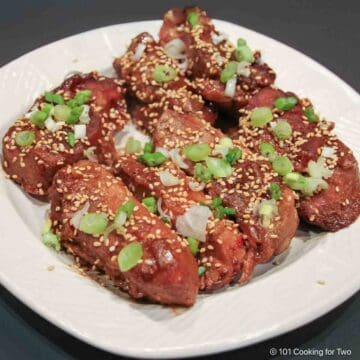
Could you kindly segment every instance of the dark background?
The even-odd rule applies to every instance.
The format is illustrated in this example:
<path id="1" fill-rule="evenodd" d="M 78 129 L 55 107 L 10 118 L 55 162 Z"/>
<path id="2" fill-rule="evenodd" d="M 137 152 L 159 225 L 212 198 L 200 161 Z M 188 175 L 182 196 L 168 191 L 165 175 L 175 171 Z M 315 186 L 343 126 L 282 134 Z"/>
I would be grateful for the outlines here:
<path id="1" fill-rule="evenodd" d="M 190 4 L 197 4 L 207 9 L 211 16 L 236 23 L 265 34 L 291 46 L 310 56 L 338 75 L 358 91 L 360 90 L 360 32 L 358 27 L 360 16 L 360 1 L 299 0 L 255 1 L 195 1 L 191 2 L 175 1 L 146 1 L 130 0 L 126 1 L 84 0 L 50 0 L 8 1 L 0 0 L 0 66 L 40 46 L 73 34 L 98 27 L 130 21 L 160 18 L 164 11 L 172 7 Z M 113 355 L 103 352 L 81 342 L 53 326 L 23 305 L 0 285 L 0 359 L 121 359 Z M 292 332 L 269 341 L 243 349 L 209 357 L 213 359 L 227 360 L 232 359 L 270 359 L 269 351 L 271 347 L 295 348 L 335 349 L 339 347 L 352 350 L 352 356 L 340 358 L 360 359 L 360 292 L 345 303 L 326 315 L 310 324 Z M 309 359 L 318 357 L 283 356 L 278 359 Z M 326 357 L 335 360 L 339 356 Z"/>

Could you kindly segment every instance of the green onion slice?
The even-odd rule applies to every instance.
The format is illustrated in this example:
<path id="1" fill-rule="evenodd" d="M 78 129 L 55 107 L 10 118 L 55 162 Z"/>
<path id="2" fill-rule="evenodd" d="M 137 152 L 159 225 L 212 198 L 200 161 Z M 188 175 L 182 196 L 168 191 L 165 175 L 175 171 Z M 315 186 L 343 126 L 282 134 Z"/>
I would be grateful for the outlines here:
<path id="1" fill-rule="evenodd" d="M 284 119 L 278 119 L 273 130 L 273 131 L 275 135 L 278 139 L 283 140 L 290 138 L 292 134 L 292 128 L 290 124 Z"/>
<path id="2" fill-rule="evenodd" d="M 15 143 L 21 147 L 25 147 L 31 145 L 35 140 L 35 133 L 32 131 L 22 131 L 18 133 L 17 133 L 15 137 Z"/>
<path id="3" fill-rule="evenodd" d="M 75 134 L 72 132 L 68 132 L 67 135 L 67 140 L 68 144 L 72 147 L 74 147 L 75 143 Z"/>
<path id="4" fill-rule="evenodd" d="M 56 94 L 51 92 L 45 92 L 44 96 L 46 101 L 49 103 L 58 104 L 64 104 L 64 100 L 62 96 L 60 94 Z"/>
<path id="5" fill-rule="evenodd" d="M 217 178 L 222 178 L 229 177 L 232 173 L 233 170 L 231 166 L 226 160 L 211 157 L 207 157 L 205 161 L 208 168 L 213 176 Z"/>
<path id="6" fill-rule="evenodd" d="M 257 107 L 253 109 L 250 117 L 251 125 L 255 127 L 263 127 L 273 119 L 273 115 L 271 109 L 268 107 Z"/>
<path id="7" fill-rule="evenodd" d="M 188 246 L 191 252 L 194 256 L 198 253 L 199 249 L 199 241 L 191 237 L 189 237 L 187 238 Z"/>
<path id="8" fill-rule="evenodd" d="M 200 181 L 205 183 L 209 182 L 212 178 L 212 174 L 208 168 L 202 164 L 199 163 L 195 165 L 195 169 L 194 174 L 195 178 Z"/>
<path id="9" fill-rule="evenodd" d="M 225 157 L 226 161 L 231 165 L 233 166 L 240 158 L 241 160 L 242 155 L 242 151 L 240 148 L 236 147 L 230 150 L 229 150 Z"/>
<path id="10" fill-rule="evenodd" d="M 152 153 L 144 153 L 144 154 L 139 156 L 138 158 L 141 162 L 150 167 L 158 166 L 165 162 L 167 159 L 165 155 L 160 152 L 156 152 Z"/>
<path id="11" fill-rule="evenodd" d="M 279 200 L 281 198 L 282 194 L 281 188 L 280 188 L 279 184 L 275 183 L 271 183 L 269 187 L 269 188 L 271 195 L 272 199 L 277 200 Z"/>
<path id="12" fill-rule="evenodd" d="M 206 268 L 203 266 L 199 266 L 198 269 L 198 274 L 200 277 L 204 275 L 206 271 Z"/>
<path id="13" fill-rule="evenodd" d="M 108 224 L 108 219 L 106 214 L 101 212 L 102 213 L 88 213 L 83 215 L 80 221 L 80 225 L 79 227 L 80 231 L 85 232 L 83 233 L 94 235 L 98 235 L 104 232 Z"/>
<path id="14" fill-rule="evenodd" d="M 133 201 L 129 200 L 122 205 L 121 205 L 117 211 L 117 213 L 121 212 L 125 212 L 125 213 L 127 216 L 128 219 L 132 214 L 135 207 L 135 203 Z"/>
<path id="15" fill-rule="evenodd" d="M 196 162 L 204 160 L 210 154 L 211 150 L 210 146 L 207 144 L 195 144 L 187 146 L 184 149 L 184 153 L 186 157 L 192 161 Z"/>
<path id="16" fill-rule="evenodd" d="M 304 114 L 309 122 L 317 122 L 319 121 L 319 117 L 318 116 L 315 112 L 313 108 L 314 107 L 308 107 L 304 110 Z"/>
<path id="17" fill-rule="evenodd" d="M 46 232 L 44 232 L 41 236 L 42 242 L 47 246 L 57 251 L 60 251 L 61 248 L 59 236 L 50 231 Z"/>
<path id="18" fill-rule="evenodd" d="M 187 20 L 191 26 L 193 28 L 199 24 L 199 14 L 195 11 L 190 11 L 187 16 Z"/>
<path id="19" fill-rule="evenodd" d="M 276 108 L 282 111 L 285 111 L 290 110 L 296 105 L 298 101 L 296 97 L 291 96 L 289 97 L 280 97 L 275 100 L 274 104 Z"/>
<path id="20" fill-rule="evenodd" d="M 154 70 L 152 75 L 154 80 L 158 83 L 163 83 L 168 82 L 176 78 L 177 74 L 177 70 L 167 65 L 157 65 Z"/>
<path id="21" fill-rule="evenodd" d="M 262 200 L 260 204 L 259 210 L 259 214 L 261 218 L 262 224 L 262 226 L 266 228 L 269 227 L 274 216 L 278 214 L 278 209 L 276 203 L 274 199 L 270 199 L 272 200 Z"/>
<path id="22" fill-rule="evenodd" d="M 131 242 L 131 243 L 127 245 L 120 251 L 117 260 L 118 258 L 118 265 L 121 272 L 126 272 L 130 270 L 135 267 L 142 258 L 143 254 L 143 250 L 142 245 L 138 242 Z"/>
<path id="23" fill-rule="evenodd" d="M 277 155 L 275 148 L 272 145 L 272 144 L 265 142 L 261 142 L 259 146 L 259 149 L 262 156 L 266 157 L 271 161 L 273 161 Z"/>
<path id="24" fill-rule="evenodd" d="M 293 166 L 290 160 L 285 156 L 276 156 L 273 162 L 272 163 L 273 170 L 279 174 L 279 175 L 283 176 L 293 171 Z"/>
<path id="25" fill-rule="evenodd" d="M 253 53 L 249 46 L 245 44 L 243 45 L 239 45 L 238 43 L 238 46 L 236 50 L 235 51 L 235 56 L 236 60 L 240 62 L 243 61 L 250 63 L 253 63 L 255 59 L 254 58 Z"/>
<path id="26" fill-rule="evenodd" d="M 237 47 L 241 47 L 242 46 L 247 45 L 247 43 L 245 39 L 241 38 L 240 37 L 237 41 Z"/>
<path id="27" fill-rule="evenodd" d="M 236 75 L 237 69 L 237 63 L 233 61 L 230 61 L 225 67 L 222 71 L 220 75 L 220 81 L 223 83 L 225 83 Z"/>
<path id="28" fill-rule="evenodd" d="M 70 116 L 70 115 L 72 111 L 70 107 L 66 105 L 62 104 L 59 104 L 54 107 L 54 112 L 53 114 L 55 119 L 59 121 L 63 121 L 66 122 Z"/>
<path id="29" fill-rule="evenodd" d="M 132 137 L 130 137 L 127 141 L 125 147 L 125 152 L 129 154 L 133 153 L 137 153 L 141 151 L 142 145 L 140 141 L 135 139 Z"/>
<path id="30" fill-rule="evenodd" d="M 153 151 L 153 144 L 150 142 L 149 142 L 145 144 L 144 149 L 144 153 L 152 153 Z"/>
<path id="31" fill-rule="evenodd" d="M 40 110 L 42 111 L 37 111 L 31 115 L 31 119 L 30 117 L 32 123 L 40 128 L 44 128 L 45 121 L 48 117 L 48 114 L 44 111 Z"/>
<path id="32" fill-rule="evenodd" d="M 69 115 L 66 120 L 65 120 L 67 124 L 76 124 L 79 120 L 80 116 L 82 113 L 84 109 L 84 107 L 82 106 L 76 106 L 72 108 Z"/>
<path id="33" fill-rule="evenodd" d="M 157 207 L 156 199 L 153 197 L 147 197 L 142 200 L 142 203 L 147 209 L 150 213 L 156 213 Z"/>

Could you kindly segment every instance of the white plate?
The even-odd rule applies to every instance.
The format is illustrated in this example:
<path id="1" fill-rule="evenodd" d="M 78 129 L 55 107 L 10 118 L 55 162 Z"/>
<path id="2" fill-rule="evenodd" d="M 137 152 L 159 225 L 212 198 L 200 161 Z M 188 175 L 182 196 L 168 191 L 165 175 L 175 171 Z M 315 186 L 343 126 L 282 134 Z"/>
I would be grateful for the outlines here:
<path id="1" fill-rule="evenodd" d="M 143 305 L 128 301 L 125 296 L 119 296 L 73 271 L 66 263 L 66 257 L 57 255 L 42 245 L 38 236 L 46 206 L 28 197 L 15 185 L 2 177 L 0 181 L 0 279 L 3 285 L 32 309 L 59 327 L 90 344 L 118 354 L 142 357 L 164 358 L 207 354 L 245 346 L 280 334 L 300 326 L 320 316 L 350 297 L 360 286 L 359 258 L 360 250 L 360 221 L 335 234 L 326 233 L 318 234 L 300 232 L 287 253 L 282 256 L 280 265 L 274 267 L 270 264 L 258 268 L 256 276 L 250 284 L 207 296 L 200 296 L 194 307 L 177 315 L 169 309 L 156 305 Z M 113 57 L 122 53 L 132 37 L 142 31 L 157 33 L 161 21 L 146 21 L 112 26 L 88 32 L 61 40 L 31 52 L 0 69 L 1 136 L 14 120 L 31 105 L 34 98 L 44 90 L 60 83 L 66 73 L 72 70 L 88 71 L 96 69 L 110 73 Z M 215 21 L 218 28 L 230 35 L 233 41 L 240 36 L 247 39 L 251 47 L 262 49 L 264 59 L 276 70 L 280 87 L 311 97 L 319 111 L 337 124 L 337 132 L 356 153 L 360 153 L 360 96 L 333 74 L 311 59 L 276 41 L 242 27 L 222 21 Z M 46 270 L 50 264 L 56 268 L 52 271 Z M 325 281 L 325 286 L 318 282 Z"/>

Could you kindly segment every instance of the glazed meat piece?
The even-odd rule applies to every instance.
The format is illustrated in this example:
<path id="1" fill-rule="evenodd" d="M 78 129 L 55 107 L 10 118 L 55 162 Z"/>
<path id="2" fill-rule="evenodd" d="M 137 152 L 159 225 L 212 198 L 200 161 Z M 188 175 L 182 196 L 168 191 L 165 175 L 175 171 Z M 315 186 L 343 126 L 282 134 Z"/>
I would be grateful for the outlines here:
<path id="1" fill-rule="evenodd" d="M 199 268 L 204 267 L 205 272 L 200 277 L 200 290 L 211 290 L 221 288 L 228 284 L 235 278 L 241 275 L 241 282 L 245 282 L 250 278 L 255 264 L 253 258 L 247 254 L 248 250 L 243 241 L 242 234 L 237 230 L 238 226 L 230 220 L 222 219 L 216 219 L 203 204 L 211 204 L 211 198 L 198 188 L 199 184 L 192 178 L 188 176 L 171 161 L 167 161 L 157 167 L 148 167 L 138 161 L 136 156 L 131 154 L 120 155 L 114 170 L 125 182 L 139 200 L 153 196 L 153 200 L 157 199 L 157 211 L 161 211 L 161 215 L 167 217 L 175 229 L 180 233 L 185 230 L 179 224 L 179 220 L 188 212 L 188 216 L 193 223 L 193 230 L 196 234 L 201 226 L 201 220 L 190 214 L 193 210 L 209 212 L 209 216 L 203 236 L 203 242 L 194 241 L 200 248 L 193 253 L 198 258 Z M 173 183 L 168 183 L 168 178 L 172 179 Z"/>
<path id="2" fill-rule="evenodd" d="M 352 153 L 332 132 L 334 124 L 321 120 L 315 112 L 309 100 L 297 98 L 293 93 L 287 93 L 275 88 L 265 88 L 260 91 L 251 99 L 247 108 L 242 113 L 239 124 L 240 128 L 233 133 L 232 137 L 238 139 L 249 147 L 253 152 L 259 152 L 261 143 L 265 142 L 272 145 L 277 153 L 290 159 L 295 173 L 304 175 L 303 181 L 317 181 L 320 185 L 310 191 L 299 188 L 300 184 L 296 183 L 292 185 L 301 195 L 298 206 L 300 217 L 307 222 L 318 226 L 329 231 L 336 231 L 349 225 L 356 220 L 360 212 L 360 182 L 357 162 Z M 265 108 L 273 110 L 273 120 L 261 128 L 252 126 L 251 115 L 255 108 Z M 274 104 L 279 99 L 292 99 L 293 104 L 285 109 L 278 102 L 279 110 Z M 284 125 L 288 130 L 290 134 L 281 134 L 281 129 Z"/>
<path id="3" fill-rule="evenodd" d="M 253 55 L 243 38 L 241 47 L 236 47 L 229 42 L 226 35 L 218 32 L 205 11 L 197 7 L 190 7 L 183 9 L 173 9 L 164 14 L 164 21 L 160 33 L 160 43 L 165 49 L 176 42 L 182 44 L 186 58 L 187 68 L 186 73 L 194 82 L 197 91 L 206 100 L 214 103 L 222 110 L 234 115 L 240 109 L 247 105 L 248 100 L 254 92 L 263 87 L 271 85 L 275 79 L 275 73 L 268 65 L 262 62 L 260 52 L 256 51 Z M 231 78 L 220 81 L 222 72 L 226 69 L 231 60 L 235 68 L 234 73 L 237 77 L 237 84 L 230 92 L 230 86 L 226 86 L 226 82 Z"/>
<path id="4" fill-rule="evenodd" d="M 232 144 L 243 152 L 242 157 L 235 162 L 231 166 L 213 159 L 219 159 L 218 154 L 214 153 L 224 137 L 220 130 L 213 128 L 208 124 L 194 116 L 185 116 L 169 111 L 164 113 L 153 135 L 153 140 L 155 145 L 169 150 L 174 149 L 180 149 L 193 144 L 206 144 L 210 145 L 211 150 L 209 163 L 224 167 L 227 172 L 226 177 L 222 174 L 208 183 L 205 189 L 212 197 L 220 197 L 225 205 L 236 209 L 236 219 L 247 243 L 248 248 L 252 246 L 256 249 L 255 257 L 257 262 L 266 262 L 270 257 L 287 249 L 298 225 L 298 218 L 295 207 L 295 195 L 293 191 L 281 184 L 281 180 L 272 169 L 270 163 L 248 151 L 241 142 L 237 141 Z M 265 207 L 269 205 L 273 212 L 270 224 L 264 224 L 260 209 Z M 200 163 L 194 164 L 184 157 L 183 162 L 189 166 L 184 170 L 197 176 L 196 169 Z M 271 201 L 271 195 L 270 186 L 275 186 L 280 194 L 276 200 Z"/>
<path id="5" fill-rule="evenodd" d="M 159 303 L 189 306 L 195 302 L 198 286 L 197 265 L 184 240 L 177 235 L 165 224 L 158 218 L 149 212 L 142 204 L 137 201 L 120 179 L 116 178 L 101 165 L 88 161 L 81 161 L 73 165 L 65 167 L 57 173 L 50 189 L 51 211 L 51 219 L 54 226 L 54 231 L 60 236 L 62 246 L 79 260 L 102 271 L 111 278 L 116 285 L 129 292 L 131 296 L 137 299 L 146 298 Z M 92 235 L 88 228 L 82 227 L 82 219 L 79 226 L 75 220 L 77 212 L 86 210 L 81 219 L 86 215 L 96 213 L 106 217 L 110 224 L 118 212 L 119 207 L 130 202 L 133 206 L 133 211 L 128 216 L 120 231 L 114 230 L 105 236 L 103 231 L 98 235 Z M 139 244 L 142 251 L 141 259 L 129 269 L 120 270 L 118 263 L 118 255 L 121 250 L 133 243 Z"/>
<path id="6" fill-rule="evenodd" d="M 92 73 L 85 75 L 75 75 L 65 80 L 62 84 L 46 97 L 42 96 L 37 99 L 28 114 L 18 120 L 9 129 L 3 139 L 3 167 L 10 178 L 21 185 L 31 195 L 46 196 L 53 177 L 58 170 L 65 165 L 70 164 L 85 158 L 84 151 L 95 154 L 100 161 L 111 165 L 115 149 L 112 138 L 113 133 L 122 129 L 128 118 L 123 89 L 118 81 L 100 76 L 96 73 Z"/>
<path id="7" fill-rule="evenodd" d="M 184 77 L 180 66 L 177 61 L 170 58 L 148 33 L 142 33 L 133 39 L 126 54 L 114 61 L 114 67 L 120 78 L 124 79 L 129 91 L 133 98 L 132 100 L 131 113 L 135 123 L 139 128 L 151 133 L 155 125 L 162 113 L 165 109 L 174 109 L 181 112 L 197 113 L 201 117 L 210 122 L 214 122 L 216 118 L 216 112 L 207 106 L 201 96 L 194 93 L 194 88 L 190 81 Z"/>

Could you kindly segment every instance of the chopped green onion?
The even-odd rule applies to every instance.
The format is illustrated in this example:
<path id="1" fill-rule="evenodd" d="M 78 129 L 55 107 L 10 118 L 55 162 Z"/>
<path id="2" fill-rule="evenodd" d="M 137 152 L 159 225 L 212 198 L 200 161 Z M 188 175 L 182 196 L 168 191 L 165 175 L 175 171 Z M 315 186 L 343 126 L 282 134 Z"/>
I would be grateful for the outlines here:
<path id="1" fill-rule="evenodd" d="M 229 177 L 232 173 L 232 168 L 230 164 L 225 160 L 216 158 L 209 157 L 205 159 L 207 166 L 213 176 L 217 178 Z"/>
<path id="2" fill-rule="evenodd" d="M 223 83 L 225 83 L 236 75 L 237 67 L 237 63 L 233 61 L 230 61 L 225 67 L 222 71 L 220 75 L 220 81 Z"/>
<path id="3" fill-rule="evenodd" d="M 254 62 L 254 58 L 253 53 L 249 46 L 245 44 L 246 45 L 238 45 L 237 49 L 235 51 L 235 56 L 236 60 L 240 62 L 243 61 L 250 63 Z"/>
<path id="4" fill-rule="evenodd" d="M 75 134 L 72 132 L 68 132 L 67 135 L 67 140 L 68 144 L 72 147 L 74 147 L 75 143 Z"/>
<path id="5" fill-rule="evenodd" d="M 199 241 L 191 237 L 189 237 L 187 238 L 188 246 L 191 252 L 194 256 L 198 253 L 199 249 Z"/>
<path id="6" fill-rule="evenodd" d="M 195 11 L 190 11 L 187 16 L 187 20 L 191 26 L 193 28 L 199 24 L 199 14 Z"/>
<path id="7" fill-rule="evenodd" d="M 275 148 L 269 143 L 265 142 L 261 142 L 259 146 L 259 148 L 261 155 L 268 158 L 270 160 L 268 161 L 273 161 L 277 155 Z"/>
<path id="8" fill-rule="evenodd" d="M 229 151 L 229 149 L 233 147 L 233 143 L 231 139 L 227 137 L 224 137 L 220 139 L 219 143 L 215 145 L 213 153 L 213 155 L 216 155 L 221 154 L 224 158 Z"/>
<path id="9" fill-rule="evenodd" d="M 305 115 L 309 122 L 317 122 L 319 121 L 319 117 L 318 116 L 315 112 L 313 108 L 314 107 L 307 107 L 304 111 L 304 115 Z"/>
<path id="10" fill-rule="evenodd" d="M 200 277 L 204 275 L 206 271 L 206 268 L 203 266 L 199 266 L 198 269 L 198 274 Z"/>
<path id="11" fill-rule="evenodd" d="M 31 121 L 32 123 L 40 128 L 43 128 L 44 126 L 45 121 L 48 117 L 48 114 L 44 111 L 37 111 L 31 115 Z"/>
<path id="12" fill-rule="evenodd" d="M 290 160 L 285 156 L 276 156 L 272 163 L 273 170 L 279 174 L 279 175 L 283 176 L 293 171 L 293 166 Z"/>
<path id="13" fill-rule="evenodd" d="M 263 127 L 274 118 L 271 109 L 268 107 L 257 107 L 252 110 L 252 112 L 250 117 L 251 123 L 251 125 L 255 127 Z"/>
<path id="14" fill-rule="evenodd" d="M 157 65 L 154 70 L 152 76 L 154 80 L 158 83 L 163 83 L 168 82 L 176 78 L 177 74 L 177 70 L 167 65 Z"/>
<path id="15" fill-rule="evenodd" d="M 32 144 L 35 140 L 35 133 L 32 131 L 22 131 L 18 133 L 17 133 L 15 137 L 15 140 L 16 144 L 22 147 L 28 146 Z"/>
<path id="16" fill-rule="evenodd" d="M 208 168 L 202 164 L 199 163 L 195 165 L 195 170 L 194 175 L 196 179 L 200 181 L 205 183 L 209 182 L 212 178 L 212 174 Z"/>
<path id="17" fill-rule="evenodd" d="M 78 91 L 73 99 L 77 104 L 78 105 L 83 105 L 89 102 L 92 94 L 92 91 L 90 90 L 81 90 L 83 91 Z"/>
<path id="18" fill-rule="evenodd" d="M 318 178 L 324 178 L 326 179 L 332 176 L 333 172 L 333 170 L 328 169 L 325 165 L 326 159 L 322 157 L 320 157 L 316 162 L 312 160 L 311 159 L 308 163 L 307 170 L 311 177 Z"/>
<path id="19" fill-rule="evenodd" d="M 129 200 L 127 202 L 120 206 L 118 210 L 117 209 L 117 213 L 121 212 L 125 212 L 125 213 L 127 216 L 128 219 L 132 214 L 135 207 L 135 203 L 133 201 Z"/>
<path id="20" fill-rule="evenodd" d="M 85 232 L 83 233 L 94 235 L 98 235 L 104 232 L 108 224 L 107 214 L 103 213 L 87 213 L 82 216 L 82 217 L 80 221 L 80 225 L 79 227 L 80 231 Z"/>
<path id="21" fill-rule="evenodd" d="M 153 197 L 147 197 L 142 200 L 142 203 L 147 209 L 150 213 L 156 213 L 157 208 L 156 199 Z"/>
<path id="22" fill-rule="evenodd" d="M 47 217 L 43 225 L 42 229 L 41 234 L 44 234 L 50 232 L 52 224 L 51 219 L 48 217 Z"/>
<path id="23" fill-rule="evenodd" d="M 282 111 L 285 111 L 290 110 L 296 105 L 298 101 L 295 97 L 291 96 L 289 97 L 280 97 L 275 100 L 274 104 L 276 108 Z"/>
<path id="24" fill-rule="evenodd" d="M 54 108 L 54 118 L 59 121 L 62 121 L 66 122 L 70 116 L 70 115 L 72 111 L 70 107 L 66 105 L 62 104 L 63 105 L 56 105 Z"/>
<path id="25" fill-rule="evenodd" d="M 209 154 L 210 154 L 211 150 L 210 146 L 207 144 L 195 144 L 187 146 L 184 149 L 185 156 L 192 161 L 196 162 L 204 160 Z"/>
<path id="26" fill-rule="evenodd" d="M 307 179 L 302 175 L 298 173 L 294 172 L 288 172 L 283 178 L 284 181 L 286 185 L 288 185 L 291 189 L 295 190 L 302 191 L 305 189 Z"/>
<path id="27" fill-rule="evenodd" d="M 149 142 L 145 144 L 144 149 L 144 153 L 152 153 L 153 151 L 153 144 Z"/>
<path id="28" fill-rule="evenodd" d="M 237 41 L 237 47 L 241 47 L 242 46 L 247 45 L 247 43 L 245 39 L 241 38 L 240 37 Z"/>
<path id="29" fill-rule="evenodd" d="M 57 104 L 64 104 L 64 100 L 62 96 L 60 94 L 56 94 L 51 92 L 45 92 L 44 96 L 46 101 L 50 103 Z"/>
<path id="30" fill-rule="evenodd" d="M 278 213 L 278 209 L 276 203 L 274 199 L 270 199 L 272 200 L 262 200 L 260 204 L 259 211 L 259 215 L 261 216 L 262 224 L 263 227 L 269 227 L 274 216 Z"/>
<path id="31" fill-rule="evenodd" d="M 281 188 L 280 188 L 279 184 L 275 183 L 271 183 L 269 188 L 270 190 L 271 195 L 272 199 L 277 200 L 279 200 L 281 198 L 282 194 Z"/>
<path id="32" fill-rule="evenodd" d="M 213 197 L 212 202 L 210 206 L 211 209 L 215 210 L 217 207 L 222 205 L 222 199 L 219 197 L 215 198 L 214 199 Z"/>
<path id="33" fill-rule="evenodd" d="M 290 138 L 292 134 L 292 128 L 291 126 L 286 120 L 282 119 L 278 119 L 274 128 L 273 129 L 275 136 L 281 140 L 284 140 Z"/>
<path id="34" fill-rule="evenodd" d="M 46 232 L 41 235 L 42 241 L 44 244 L 45 245 L 57 251 L 60 251 L 61 248 L 59 236 L 50 231 L 49 231 L 47 232 Z"/>
<path id="35" fill-rule="evenodd" d="M 41 106 L 41 110 L 47 114 L 47 116 L 51 115 L 53 111 L 54 107 L 52 104 L 44 103 L 42 103 Z"/>
<path id="36" fill-rule="evenodd" d="M 132 242 L 123 248 L 122 248 L 118 256 L 118 265 L 121 272 L 126 272 L 130 270 L 136 266 L 141 259 L 143 255 L 143 249 L 141 243 L 137 242 Z"/>
<path id="37" fill-rule="evenodd" d="M 158 166 L 165 162 L 167 159 L 165 155 L 160 152 L 156 152 L 152 153 L 145 153 L 142 155 L 140 155 L 138 159 L 143 163 L 149 167 Z"/>
<path id="38" fill-rule="evenodd" d="M 224 207 L 222 204 L 222 199 L 219 197 L 212 199 L 212 204 L 211 202 L 210 208 L 215 211 L 216 218 L 221 219 L 225 216 L 233 216 L 236 214 L 236 210 L 234 208 Z"/>
<path id="39" fill-rule="evenodd" d="M 140 141 L 135 139 L 132 137 L 130 137 L 127 141 L 125 147 L 125 152 L 129 154 L 133 153 L 137 153 L 141 151 L 141 148 L 142 146 Z"/>
<path id="40" fill-rule="evenodd" d="M 305 177 L 306 180 L 304 188 L 302 190 L 303 194 L 307 196 L 311 196 L 319 189 L 326 189 L 328 188 L 328 184 L 325 180 L 317 178 L 309 177 Z"/>
<path id="41" fill-rule="evenodd" d="M 77 106 L 72 108 L 71 109 L 70 114 L 66 120 L 65 120 L 67 124 L 75 124 L 77 123 L 79 119 L 81 114 L 82 114 L 84 107 L 82 106 Z"/>
<path id="42" fill-rule="evenodd" d="M 163 216 L 160 218 L 164 223 L 169 224 L 171 223 L 170 219 L 164 216 Z"/>
<path id="43" fill-rule="evenodd" d="M 236 147 L 230 150 L 229 150 L 225 157 L 226 161 L 231 165 L 233 166 L 240 158 L 241 160 L 242 155 L 242 151 L 240 148 Z"/>

